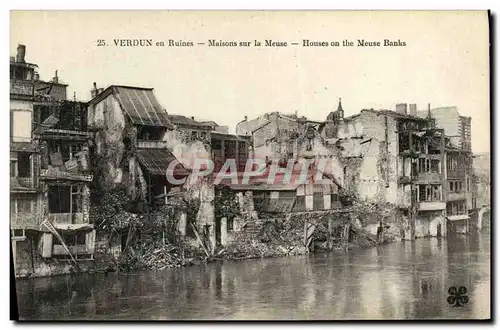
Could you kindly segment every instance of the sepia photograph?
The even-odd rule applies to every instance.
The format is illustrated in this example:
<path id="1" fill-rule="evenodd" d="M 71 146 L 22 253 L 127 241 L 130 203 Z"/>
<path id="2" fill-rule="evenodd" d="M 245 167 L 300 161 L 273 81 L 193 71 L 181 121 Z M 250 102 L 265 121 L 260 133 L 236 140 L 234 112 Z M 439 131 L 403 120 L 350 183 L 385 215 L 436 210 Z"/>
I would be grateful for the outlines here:
<path id="1" fill-rule="evenodd" d="M 10 222 L 11 318 L 18 321 L 230 321 L 304 321 L 491 320 L 492 290 L 491 261 L 491 133 L 490 114 L 491 12 L 484 10 L 319 11 L 280 10 L 268 11 L 11 10 L 10 15 Z"/>

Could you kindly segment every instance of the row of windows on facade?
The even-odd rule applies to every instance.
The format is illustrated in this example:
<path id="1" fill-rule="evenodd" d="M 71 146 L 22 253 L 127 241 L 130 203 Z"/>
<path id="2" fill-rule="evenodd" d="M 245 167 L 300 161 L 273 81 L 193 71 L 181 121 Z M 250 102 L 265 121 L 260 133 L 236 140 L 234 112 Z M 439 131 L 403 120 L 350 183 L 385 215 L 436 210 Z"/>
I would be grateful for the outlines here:
<path id="1" fill-rule="evenodd" d="M 76 157 L 77 153 L 82 151 L 82 143 L 67 143 L 60 141 L 51 140 L 48 144 L 49 157 L 48 161 L 51 166 L 62 166 L 67 161 Z M 33 155 L 29 153 L 17 152 L 17 159 L 10 159 L 10 176 L 13 177 L 27 178 L 32 176 L 31 169 L 32 160 Z"/>
<path id="2" fill-rule="evenodd" d="M 449 181 L 449 191 L 452 192 L 463 192 L 464 190 L 463 181 L 455 180 L 453 181 Z M 466 181 L 466 191 L 469 192 L 470 190 L 470 178 L 467 178 Z"/>
<path id="3" fill-rule="evenodd" d="M 430 184 L 428 185 L 418 185 L 418 191 L 419 201 L 423 202 L 440 201 L 442 200 L 442 186 L 439 184 Z"/>
<path id="4" fill-rule="evenodd" d="M 49 186 L 48 189 L 49 213 L 60 213 L 73 214 L 82 212 L 82 202 L 83 198 L 82 193 L 82 187 L 77 185 L 60 185 L 56 186 Z M 30 214 L 34 212 L 34 199 L 28 196 L 23 196 L 21 195 L 11 199 L 11 214 L 22 213 Z"/>
<path id="5" fill-rule="evenodd" d="M 466 201 L 456 201 L 452 202 L 448 202 L 446 206 L 447 206 L 447 215 L 449 216 L 458 215 L 462 215 L 467 213 Z"/>

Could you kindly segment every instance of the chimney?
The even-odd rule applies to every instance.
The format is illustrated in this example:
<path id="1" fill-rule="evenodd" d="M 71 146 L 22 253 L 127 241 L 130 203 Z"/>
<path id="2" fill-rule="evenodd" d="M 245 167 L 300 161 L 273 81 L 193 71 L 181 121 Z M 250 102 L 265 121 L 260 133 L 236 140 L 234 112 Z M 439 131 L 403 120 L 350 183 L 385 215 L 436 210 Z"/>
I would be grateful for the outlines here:
<path id="1" fill-rule="evenodd" d="M 35 73 L 34 76 L 34 80 L 37 81 L 39 80 L 39 73 Z"/>
<path id="2" fill-rule="evenodd" d="M 399 103 L 397 104 L 396 105 L 396 112 L 403 114 L 407 114 L 407 104 L 405 103 Z"/>
<path id="3" fill-rule="evenodd" d="M 412 116 L 417 116 L 417 105 L 415 104 L 410 104 L 409 107 L 409 114 Z"/>
<path id="4" fill-rule="evenodd" d="M 247 122 L 248 118 L 245 114 L 244 119 L 245 122 L 246 120 Z"/>
<path id="5" fill-rule="evenodd" d="M 54 83 L 58 83 L 58 70 L 56 70 L 55 73 L 55 75 L 52 80 Z"/>
<path id="6" fill-rule="evenodd" d="M 193 115 L 192 117 L 191 115 L 191 119 L 194 121 L 195 120 Z"/>
<path id="7" fill-rule="evenodd" d="M 19 44 L 17 48 L 16 62 L 25 63 L 25 58 L 26 46 L 24 45 Z"/>
<path id="8" fill-rule="evenodd" d="M 93 89 L 91 89 L 91 98 L 93 98 L 97 96 L 98 92 L 97 85 L 95 81 L 93 84 Z"/>

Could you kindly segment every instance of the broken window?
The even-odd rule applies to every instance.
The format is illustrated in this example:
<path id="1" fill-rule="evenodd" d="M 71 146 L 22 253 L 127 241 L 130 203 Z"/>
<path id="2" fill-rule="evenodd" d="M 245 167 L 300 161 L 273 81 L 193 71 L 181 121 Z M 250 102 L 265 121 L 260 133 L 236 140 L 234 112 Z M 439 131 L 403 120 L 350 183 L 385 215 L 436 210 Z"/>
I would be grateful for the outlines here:
<path id="1" fill-rule="evenodd" d="M 419 201 L 424 202 L 436 201 L 440 201 L 442 198 L 442 192 L 441 185 L 438 185 L 435 184 L 431 185 L 419 185 Z"/>
<path id="2" fill-rule="evenodd" d="M 77 232 L 75 233 L 64 233 L 63 232 L 62 237 L 66 245 L 70 246 L 79 245 L 85 245 L 86 243 L 86 236 L 85 232 Z"/>
<path id="3" fill-rule="evenodd" d="M 80 186 L 71 186 L 71 194 L 72 208 L 72 212 L 70 213 L 77 213 L 82 212 L 82 187 Z"/>
<path id="4" fill-rule="evenodd" d="M 83 143 L 73 142 L 73 143 L 65 141 L 56 140 L 52 140 L 48 143 L 50 155 L 50 165 L 55 166 L 61 166 L 67 161 L 76 157 L 76 154 L 81 151 L 82 151 L 83 147 Z"/>
<path id="5" fill-rule="evenodd" d="M 419 173 L 426 173 L 430 171 L 430 160 L 425 158 L 419 158 Z"/>
<path id="6" fill-rule="evenodd" d="M 246 142 L 244 141 L 239 141 L 238 150 L 238 171 L 239 171 L 243 172 L 245 168 L 248 157 L 248 147 Z"/>
<path id="7" fill-rule="evenodd" d="M 458 168 L 458 161 L 457 157 L 449 155 L 447 157 L 447 169 L 451 171 L 457 170 Z"/>
<path id="8" fill-rule="evenodd" d="M 17 176 L 20 177 L 31 177 L 31 161 L 30 154 L 26 153 L 18 153 L 18 159 L 17 164 L 18 162 Z"/>
<path id="9" fill-rule="evenodd" d="M 212 139 L 211 143 L 212 145 L 212 158 L 214 162 L 214 172 L 218 172 L 222 166 L 224 162 L 222 158 L 222 141 L 218 139 Z"/>
<path id="10" fill-rule="evenodd" d="M 17 175 L 17 160 L 11 160 L 10 163 L 10 176 L 12 177 L 16 177 Z"/>
<path id="11" fill-rule="evenodd" d="M 254 205 L 256 210 L 263 211 L 264 211 L 268 210 L 270 201 L 270 192 L 268 191 L 255 191 L 253 195 Z"/>
<path id="12" fill-rule="evenodd" d="M 439 185 L 431 185 L 431 201 L 440 201 L 441 199 L 441 186 Z"/>
<path id="13" fill-rule="evenodd" d="M 418 176 L 418 164 L 416 162 L 412 162 L 411 165 L 411 176 L 414 177 Z"/>
<path id="14" fill-rule="evenodd" d="M 438 160 L 432 159 L 431 162 L 431 172 L 434 173 L 440 173 L 440 161 Z"/>
<path id="15" fill-rule="evenodd" d="M 53 185 L 48 187 L 49 213 L 78 213 L 82 212 L 82 187 L 77 185 L 69 186 L 71 185 Z"/>
<path id="16" fill-rule="evenodd" d="M 192 140 L 196 140 L 198 137 L 198 133 L 197 131 L 193 131 L 192 130 L 191 135 Z"/>
<path id="17" fill-rule="evenodd" d="M 324 195 L 322 190 L 320 191 L 314 191 L 313 194 L 313 210 L 320 210 L 324 209 Z"/>
<path id="18" fill-rule="evenodd" d="M 49 209 L 49 213 L 70 213 L 71 205 L 71 193 L 70 186 L 62 185 L 49 186 L 48 189 Z"/>
<path id="19" fill-rule="evenodd" d="M 138 128 L 137 135 L 137 139 L 140 140 L 154 140 L 152 141 L 160 140 L 163 138 L 164 132 L 165 132 L 163 128 L 147 126 L 139 126 Z"/>
<path id="20" fill-rule="evenodd" d="M 232 140 L 225 140 L 225 147 L 224 154 L 225 158 L 224 161 L 228 159 L 235 159 L 237 154 L 236 145 L 236 141 Z"/>
<path id="21" fill-rule="evenodd" d="M 405 132 L 403 132 L 399 134 L 399 151 L 402 152 L 408 150 L 409 150 L 410 145 L 409 144 L 409 133 Z"/>

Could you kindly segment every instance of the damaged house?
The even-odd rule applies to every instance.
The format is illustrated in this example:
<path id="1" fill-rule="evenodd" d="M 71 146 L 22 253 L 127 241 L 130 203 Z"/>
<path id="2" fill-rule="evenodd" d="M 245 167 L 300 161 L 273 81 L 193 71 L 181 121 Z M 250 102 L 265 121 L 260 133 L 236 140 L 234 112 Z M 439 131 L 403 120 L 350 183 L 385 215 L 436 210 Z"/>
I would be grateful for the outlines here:
<path id="1" fill-rule="evenodd" d="M 169 190 L 174 187 L 165 179 L 168 167 L 176 158 L 168 148 L 168 143 L 165 139 L 167 130 L 175 128 L 170 121 L 167 113 L 161 106 L 151 88 L 112 85 L 103 90 L 95 89 L 93 98 L 89 103 L 88 122 L 90 127 L 95 133 L 95 144 L 93 152 L 100 160 L 100 164 L 104 180 L 104 190 L 114 188 L 118 183 L 126 186 L 129 194 L 133 199 L 138 201 L 138 208 L 143 210 L 146 205 L 161 206 L 167 203 Z M 175 169 L 175 174 L 182 176 L 188 174 L 183 166 L 179 165 Z"/>
<path id="2" fill-rule="evenodd" d="M 50 96 L 50 88 L 44 92 L 35 90 L 39 80 L 34 65 L 24 63 L 25 46 L 19 45 L 17 58 L 11 61 L 11 222 L 15 276 L 45 276 L 69 273 L 73 265 L 79 266 L 77 260 L 92 259 L 95 233 L 89 221 L 89 184 L 92 180 L 89 170 L 86 149 L 91 138 L 86 128 L 86 104 L 68 101 Z M 64 261 L 70 259 L 73 263 Z"/>
<path id="3" fill-rule="evenodd" d="M 187 191 L 189 198 L 199 199 L 200 205 L 196 221 L 197 229 L 202 235 L 208 246 L 214 246 L 221 242 L 222 232 L 227 225 L 221 225 L 222 219 L 215 217 L 214 200 L 218 187 L 213 184 L 215 177 L 227 160 L 235 160 L 238 172 L 243 173 L 250 152 L 251 144 L 251 137 L 244 135 L 236 135 L 228 133 L 226 129 L 219 126 L 214 122 L 198 121 L 191 117 L 169 114 L 169 119 L 175 128 L 167 133 L 165 140 L 171 150 L 187 169 L 192 169 L 195 159 L 204 159 L 211 160 L 214 164 L 212 175 L 197 179 L 196 184 L 191 184 L 189 178 L 183 188 Z M 178 227 L 181 234 L 194 237 L 190 228 L 183 220 Z M 227 229 L 232 230 L 232 226 L 230 223 Z"/>
<path id="4" fill-rule="evenodd" d="M 43 184 L 44 190 L 44 213 L 46 221 L 42 227 L 44 231 L 41 244 L 42 256 L 46 258 L 55 257 L 68 260 L 72 256 L 76 259 L 93 259 L 95 236 L 95 228 L 89 223 L 90 201 L 90 184 L 93 179 L 89 162 L 89 146 L 93 137 L 87 127 L 87 104 L 80 102 L 63 100 L 59 101 L 55 100 L 49 95 L 38 95 L 35 100 L 34 108 L 33 131 L 40 147 L 40 180 Z M 59 234 L 63 241 L 59 241 Z"/>
<path id="5" fill-rule="evenodd" d="M 462 233 L 468 233 L 471 228 L 476 228 L 480 225 L 477 217 L 480 208 L 477 204 L 477 187 L 474 183 L 473 156 L 471 149 L 471 117 L 460 116 L 457 107 L 442 107 L 428 110 L 426 115 L 432 117 L 436 127 L 443 129 L 445 134 L 445 158 L 446 182 L 444 192 L 446 195 L 446 217 L 453 232 Z M 425 116 L 425 111 L 421 112 L 419 110 L 418 115 L 422 117 Z"/>
<path id="6" fill-rule="evenodd" d="M 39 226 L 43 219 L 43 215 L 41 211 L 42 199 L 42 191 L 38 181 L 39 148 L 32 138 L 32 127 L 34 92 L 34 78 L 38 65 L 27 63 L 25 59 L 26 46 L 20 44 L 17 49 L 17 55 L 10 58 L 10 227 L 15 276 L 27 276 L 35 272 L 34 259 L 37 254 L 37 243 L 39 239 Z"/>
<path id="7" fill-rule="evenodd" d="M 363 110 L 358 114 L 348 117 L 343 117 L 343 110 L 340 105 L 338 110 L 329 115 L 321 132 L 329 142 L 335 144 L 339 150 L 339 158 L 341 165 L 342 181 L 347 189 L 353 191 L 362 199 L 385 204 L 392 215 L 386 220 L 391 231 L 408 239 L 424 236 L 446 236 L 446 224 L 445 215 L 446 209 L 444 185 L 446 181 L 444 142 L 445 138 L 443 129 L 436 128 L 430 119 L 418 117 L 415 104 L 398 104 L 395 111 L 387 110 Z M 376 231 L 376 224 L 372 229 Z"/>
<path id="8" fill-rule="evenodd" d="M 276 112 L 251 120 L 246 119 L 238 124 L 237 131 L 248 136 L 252 136 L 254 158 L 264 160 L 266 164 L 264 171 L 257 176 L 251 177 L 248 183 L 235 184 L 229 180 L 222 181 L 239 195 L 240 205 L 247 205 L 248 212 L 247 219 L 242 219 L 248 230 L 258 232 L 259 223 L 258 214 L 290 215 L 313 211 L 319 214 L 319 217 L 332 210 L 337 210 L 341 208 L 340 195 L 341 184 L 336 177 L 339 166 L 335 152 L 335 146 L 328 145 L 318 130 L 321 124 L 295 115 L 286 115 Z M 317 178 L 321 178 L 323 182 L 316 182 Z M 242 226 L 235 223 L 234 227 L 238 228 Z"/>

